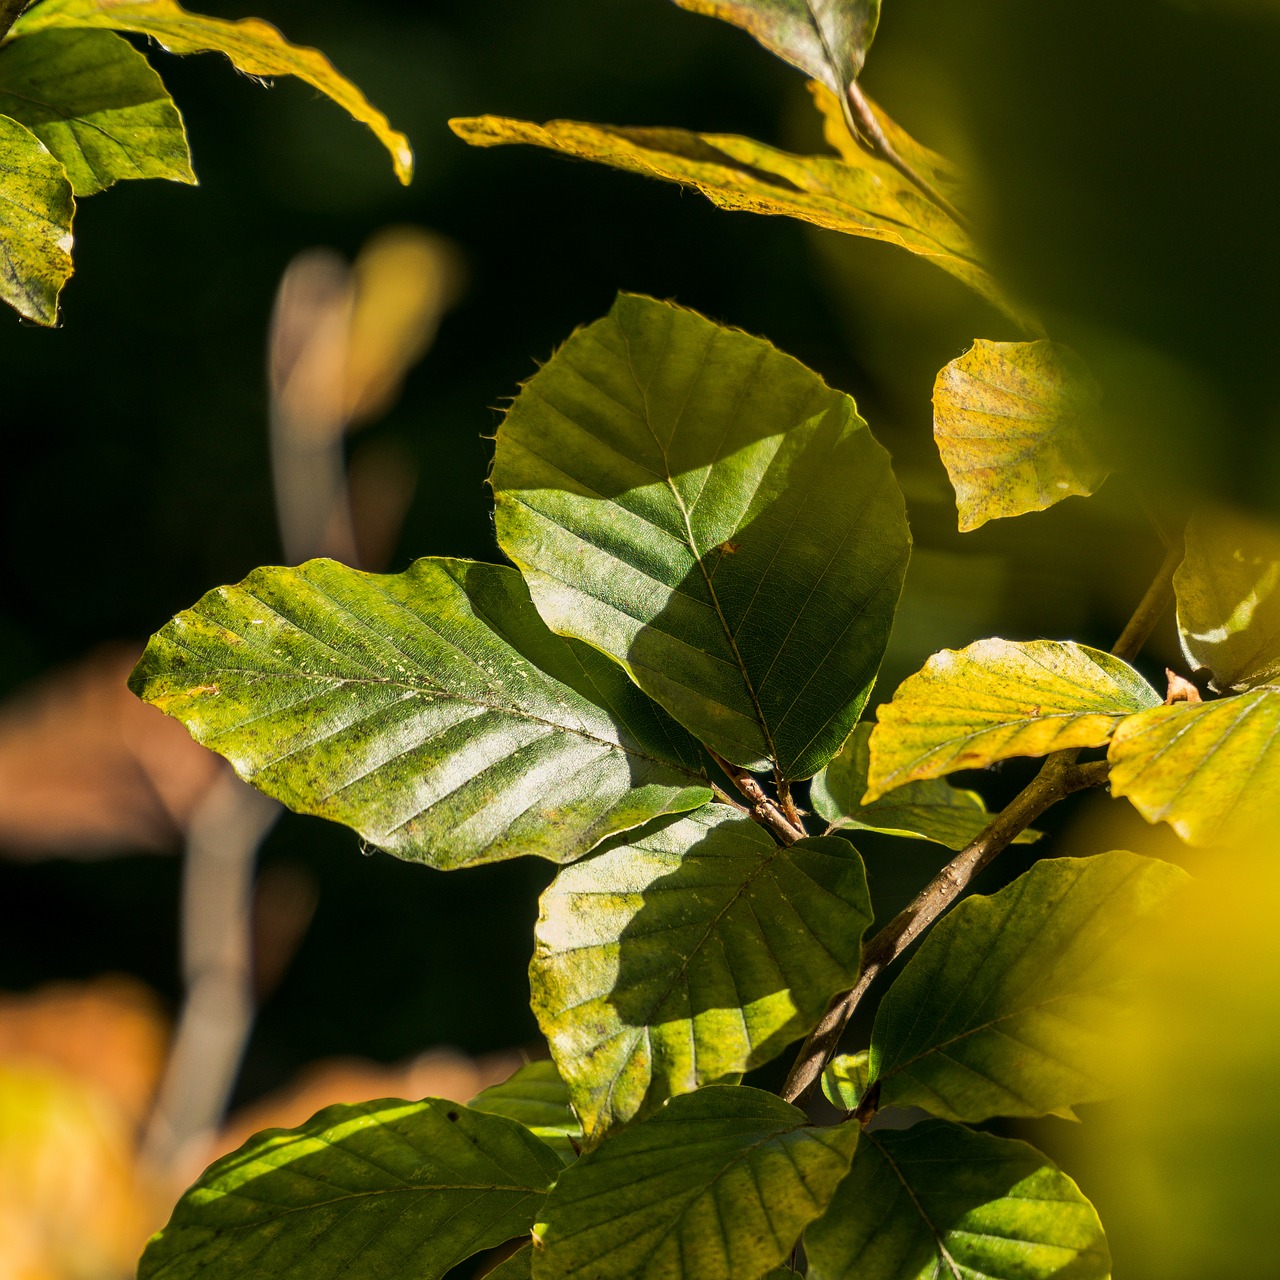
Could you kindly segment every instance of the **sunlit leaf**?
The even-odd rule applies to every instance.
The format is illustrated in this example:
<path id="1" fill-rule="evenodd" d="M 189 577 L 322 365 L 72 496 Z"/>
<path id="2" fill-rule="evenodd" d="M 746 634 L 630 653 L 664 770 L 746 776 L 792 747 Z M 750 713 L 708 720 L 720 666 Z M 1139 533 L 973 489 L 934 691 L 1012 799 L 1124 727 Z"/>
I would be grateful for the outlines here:
<path id="1" fill-rule="evenodd" d="M 880 1087 L 880 1105 L 918 1106 L 944 1119 L 978 1121 L 994 1116 L 1033 1116 L 1057 1113 L 1110 1095 L 1108 1064 L 1130 972 L 1128 943 L 1138 923 L 1160 910 L 1188 878 L 1169 864 L 1120 851 L 1089 858 L 1042 861 L 998 894 L 967 898 L 933 928 L 880 1005 L 873 1030 L 870 1068 Z"/>
<path id="2" fill-rule="evenodd" d="M 468 1104 L 473 1110 L 504 1116 L 523 1125 L 568 1161 L 578 1154 L 575 1144 L 581 1141 L 582 1128 L 570 1105 L 568 1090 L 553 1061 L 536 1061 L 523 1066 L 505 1082 L 487 1088 Z"/>
<path id="3" fill-rule="evenodd" d="M 1280 532 L 1272 525 L 1223 512 L 1194 517 L 1186 530 L 1186 556 L 1175 577 L 1179 629 L 1184 653 L 1193 668 L 1209 670 L 1213 676 L 1212 687 L 1219 692 L 1243 692 L 1261 684 L 1280 684 Z"/>
<path id="4" fill-rule="evenodd" d="M 846 1111 L 853 1111 L 862 1103 L 871 1082 L 869 1063 L 869 1051 L 864 1050 L 855 1054 L 843 1054 L 836 1057 L 824 1068 L 821 1079 L 823 1093 L 831 1104 Z"/>
<path id="5" fill-rule="evenodd" d="M 561 863 L 580 856 L 605 837 L 664 812 L 695 808 L 711 796 L 699 774 L 695 744 L 605 658 L 579 643 L 563 641 L 546 630 L 514 570 L 459 560 L 423 559 L 399 576 L 371 576 L 322 559 L 297 568 L 258 569 L 239 586 L 216 589 L 154 636 L 130 682 L 135 693 L 182 721 L 196 739 L 227 757 L 242 777 L 292 808 L 351 825 L 368 840 L 404 858 L 446 868 L 533 854 Z"/>
<path id="6" fill-rule="evenodd" d="M 667 303 L 623 294 L 608 317 L 576 333 L 525 386 L 498 432 L 493 473 L 498 539 L 505 552 L 523 570 L 538 608 L 553 629 L 585 640 L 623 662 L 638 684 L 713 749 L 740 766 L 761 767 L 773 759 L 787 778 L 808 778 L 837 751 L 865 704 L 884 653 L 910 550 L 903 500 L 886 453 L 869 433 L 852 400 L 767 343 Z"/>
<path id="7" fill-rule="evenodd" d="M 1124 716 L 1161 704 L 1161 697 L 1136 671 L 1112 655 L 1071 642 L 1014 642 L 990 638 L 958 651 L 944 651 L 931 657 L 923 669 L 900 685 L 891 702 L 878 708 L 878 722 L 871 736 L 867 804 L 908 782 L 939 777 L 958 770 L 985 767 L 996 761 L 1016 756 L 1042 756 L 1061 749 L 1104 746 Z"/>
<path id="8" fill-rule="evenodd" d="M 564 1171 L 545 1205 L 545 1219 L 535 1230 L 534 1280 L 581 1276 L 597 1280 L 746 1280 L 764 1275 L 788 1256 L 804 1227 L 822 1213 L 849 1167 L 858 1140 L 859 1125 L 812 1128 L 803 1113 L 770 1094 L 742 1087 L 715 1086 L 673 1100 L 651 1119 L 623 1132 Z"/>
<path id="9" fill-rule="evenodd" d="M 471 145 L 531 144 L 642 175 L 695 187 L 720 208 L 792 217 L 826 229 L 895 244 L 934 262 L 1020 324 L 1032 323 L 1001 290 L 967 231 L 952 217 L 889 164 L 865 151 L 850 151 L 845 160 L 829 156 L 796 156 L 740 136 L 694 133 L 678 129 L 625 127 L 554 120 L 544 125 L 500 117 L 486 116 L 451 120 L 451 129 Z"/>
<path id="10" fill-rule="evenodd" d="M 268 77 L 291 75 L 299 78 L 332 99 L 358 121 L 368 126 L 390 153 L 401 181 L 408 184 L 413 174 L 413 153 L 405 136 L 391 128 L 385 116 L 373 107 L 355 85 L 338 73 L 328 59 L 317 50 L 290 44 L 276 28 L 254 17 L 233 21 L 188 12 L 173 0 L 43 0 L 16 23 L 11 34 L 20 37 L 55 28 L 94 28 L 133 32 L 154 38 L 164 49 L 177 54 L 216 52 L 226 55 L 238 69 L 250 75 Z"/>
<path id="11" fill-rule="evenodd" d="M 1260 688 L 1244 695 L 1198 704 L 1181 703 L 1148 711 L 1122 722 L 1110 747 L 1112 793 L 1127 798 L 1149 822 L 1168 822 L 1183 840 L 1195 845 L 1227 843 L 1248 838 L 1265 825 L 1273 828 L 1280 809 L 1280 692 Z"/>
<path id="12" fill-rule="evenodd" d="M 869 740 L 874 726 L 865 722 L 858 724 L 838 754 L 813 780 L 810 795 L 814 810 L 834 828 L 866 830 L 930 840 L 955 850 L 963 849 L 991 823 L 992 819 L 980 794 L 955 787 L 941 779 L 907 783 L 868 805 L 860 803 L 866 791 L 870 759 Z M 1039 833 L 1029 829 L 1019 834 L 1016 841 L 1027 844 L 1039 838 Z"/>
<path id="13" fill-rule="evenodd" d="M 1078 356 L 1066 346 L 1050 342 L 1008 343 L 977 340 L 971 349 L 940 371 L 934 390 L 934 434 L 957 497 L 961 531 L 971 531 L 991 520 L 1043 510 L 1070 496 L 1094 494 L 1109 471 L 1098 457 L 1090 440 L 1102 392 Z"/>
<path id="14" fill-rule="evenodd" d="M 927 1121 L 904 1131 L 885 1130 L 863 1134 L 849 1177 L 841 1184 L 826 1215 L 805 1232 L 810 1280 L 1076 1280 L 1110 1280 L 1110 1255 L 1097 1214 L 1070 1178 L 1029 1145 L 939 1121 Z"/>
<path id="15" fill-rule="evenodd" d="M 92 195 L 122 179 L 158 178 L 195 183 L 182 118 L 159 77 L 144 58 L 125 39 L 106 31 L 52 31 L 9 43 L 0 48 L 0 111 L 27 126 L 62 163 L 77 196 Z"/>
<path id="16" fill-rule="evenodd" d="M 880 0 L 675 0 L 684 9 L 716 17 L 745 29 L 764 47 L 839 94 L 858 77 L 876 32 L 880 13 Z"/>
<path id="17" fill-rule="evenodd" d="M 0 297 L 27 319 L 49 327 L 56 324 L 59 294 L 72 273 L 72 224 L 75 208 L 71 184 L 62 165 L 33 133 L 13 119 L 0 114 Z"/>
<path id="18" fill-rule="evenodd" d="M 871 916 L 862 861 L 846 840 L 815 837 L 781 849 L 761 827 L 723 806 L 711 806 L 691 816 L 655 824 L 637 835 L 617 839 L 591 857 L 561 873 L 543 896 L 531 977 L 535 1011 L 590 1139 L 676 1095 L 761 1065 L 814 1026 L 833 994 L 852 985 L 860 968 L 860 938 Z"/>
<path id="19" fill-rule="evenodd" d="M 295 1130 L 269 1130 L 211 1166 L 179 1202 L 167 1227 L 149 1244 L 139 1267 L 139 1280 L 244 1280 L 251 1275 L 283 1280 L 382 1280 L 393 1275 L 438 1280 L 463 1259 L 529 1232 L 545 1201 L 545 1191 L 563 1167 L 558 1156 L 517 1123 L 436 1098 L 418 1102 L 393 1100 L 329 1107 Z"/>

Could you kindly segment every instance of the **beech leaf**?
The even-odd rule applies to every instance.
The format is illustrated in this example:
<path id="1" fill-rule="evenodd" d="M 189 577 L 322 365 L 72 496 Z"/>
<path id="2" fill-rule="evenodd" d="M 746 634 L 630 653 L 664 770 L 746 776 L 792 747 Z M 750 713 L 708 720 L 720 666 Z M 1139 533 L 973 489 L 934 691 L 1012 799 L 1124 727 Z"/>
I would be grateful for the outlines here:
<path id="1" fill-rule="evenodd" d="M 702 741 L 735 764 L 758 769 L 774 760 L 785 778 L 809 778 L 837 751 L 866 703 L 884 654 L 910 550 L 904 502 L 886 453 L 872 437 L 851 399 L 769 344 L 670 304 L 622 294 L 608 317 L 576 333 L 524 387 L 498 432 L 493 474 L 498 542 L 524 574 L 538 609 L 552 629 L 584 640 L 624 664 L 635 682 Z"/>
<path id="2" fill-rule="evenodd" d="M 977 340 L 968 353 L 947 365 L 939 374 L 934 391 L 934 435 L 956 494 L 961 532 L 973 531 L 988 521 L 1043 510 L 1070 496 L 1094 494 L 1109 472 L 1099 459 L 1090 440 L 1102 392 L 1078 356 L 1066 346 L 1050 342 L 1006 343 Z"/>
<path id="3" fill-rule="evenodd" d="M 710 806 L 691 816 L 653 824 L 642 832 L 612 841 L 590 858 L 562 872 L 543 895 L 531 971 L 532 1005 L 590 1140 L 660 1105 L 666 1098 L 735 1076 L 768 1061 L 815 1026 L 832 995 L 853 985 L 860 969 L 861 937 L 871 918 L 864 868 L 856 851 L 842 838 L 810 838 L 781 849 L 760 826 L 723 806 Z"/>
<path id="4" fill-rule="evenodd" d="M 422 559 L 401 576 L 370 575 L 321 559 L 299 567 L 258 569 L 238 586 L 215 589 L 153 637 L 130 682 L 136 694 L 183 722 L 196 739 L 226 757 L 243 778 L 293 809 L 344 823 L 397 856 L 445 869 L 533 854 L 561 863 L 581 856 L 606 836 L 641 824 L 660 813 L 695 808 L 710 798 L 692 740 L 635 688 L 610 661 L 582 644 L 557 638 L 542 623 L 517 572 L 461 560 Z"/>
<path id="5" fill-rule="evenodd" d="M 1189 877 L 1169 864 L 1121 851 L 1088 858 L 1043 860 L 998 894 L 966 898 L 934 927 L 882 1001 L 873 1027 L 870 1066 L 883 1105 L 920 1107 L 943 1119 L 977 1122 L 996 1116 L 1034 1116 L 1065 1113 L 1078 1104 L 1101 1100 L 1111 1093 L 1109 1068 L 1125 1000 L 1132 934 L 1139 923 L 1160 910 Z"/>
<path id="6" fill-rule="evenodd" d="M 978 642 L 960 651 L 943 650 L 899 686 L 891 702 L 878 708 L 878 722 L 870 738 L 870 759 L 866 805 L 909 782 L 940 777 L 956 770 L 982 768 L 1002 759 L 1020 756 L 1043 756 L 1062 749 L 1103 746 L 1126 715 L 1160 705 L 1162 697 L 1130 666 L 1112 655 L 1071 642 L 1040 641 L 1020 642 L 992 639 Z"/>
<path id="7" fill-rule="evenodd" d="M 553 1062 L 544 1060 L 525 1064 L 506 1081 L 487 1088 L 468 1104 L 473 1110 L 504 1116 L 521 1124 L 568 1161 L 577 1155 L 576 1143 L 581 1141 L 582 1128 L 571 1107 L 568 1090 Z"/>

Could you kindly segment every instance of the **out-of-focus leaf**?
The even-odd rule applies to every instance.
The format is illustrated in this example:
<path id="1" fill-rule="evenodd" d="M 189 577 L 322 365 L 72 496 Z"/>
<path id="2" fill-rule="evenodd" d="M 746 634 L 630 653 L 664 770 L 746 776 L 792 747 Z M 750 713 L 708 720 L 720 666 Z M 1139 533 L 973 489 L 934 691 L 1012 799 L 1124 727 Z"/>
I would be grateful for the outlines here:
<path id="1" fill-rule="evenodd" d="M 1183 703 L 1156 708 L 1123 721 L 1109 749 L 1112 794 L 1127 797 L 1148 822 L 1167 821 L 1183 840 L 1196 846 L 1240 841 L 1273 824 L 1280 809 L 1280 691 L 1258 689 L 1243 695 L 1197 704 Z"/>
<path id="2" fill-rule="evenodd" d="M 977 340 L 970 350 L 939 372 L 934 391 L 934 435 L 957 497 L 960 531 L 973 531 L 988 521 L 1046 509 L 1071 495 L 1092 495 L 1109 473 L 1090 442 L 1102 391 L 1078 356 L 1066 346 L 1050 342 L 1008 343 Z"/>
<path id="3" fill-rule="evenodd" d="M 810 1280 L 933 1280 L 942 1276 L 966 1280 L 1110 1280 L 1110 1257 L 1099 1217 L 1071 1179 L 1031 1146 L 940 1121 L 927 1121 L 906 1130 L 864 1133 L 850 1174 L 841 1185 L 824 1217 L 805 1231 Z"/>
<path id="4" fill-rule="evenodd" d="M 668 303 L 622 294 L 607 317 L 576 333 L 525 386 L 498 432 L 493 473 L 498 540 L 523 572 L 539 610 L 553 630 L 579 637 L 624 663 L 637 683 L 701 740 L 737 765 L 760 768 L 775 760 L 784 778 L 808 778 L 836 752 L 864 707 L 885 650 L 910 551 L 904 501 L 886 453 L 872 437 L 851 399 L 769 344 Z"/>
<path id="5" fill-rule="evenodd" d="M 75 210 L 72 186 L 61 163 L 26 126 L 0 114 L 0 297 L 27 319 L 46 326 L 56 325 L 59 294 L 72 273 L 72 226 Z"/>
<path id="6" fill-rule="evenodd" d="M 413 154 L 406 136 L 392 129 L 384 115 L 373 107 L 355 85 L 338 73 L 328 59 L 317 50 L 290 44 L 275 27 L 255 18 L 230 21 L 189 12 L 173 0 L 41 0 L 14 25 L 11 35 L 21 37 L 56 28 L 93 28 L 135 32 L 156 39 L 167 51 L 178 54 L 217 52 L 226 55 L 238 69 L 250 75 L 268 77 L 291 75 L 299 78 L 332 99 L 357 121 L 367 125 L 391 154 L 398 177 L 406 185 L 413 175 Z"/>
<path id="7" fill-rule="evenodd" d="M 604 838 L 666 812 L 696 808 L 710 798 L 692 740 L 634 687 L 614 664 L 585 645 L 556 638 L 542 623 L 518 574 L 511 569 L 456 560 L 423 559 L 401 575 L 376 577 L 321 559 L 295 569 L 260 569 L 237 587 L 216 589 L 154 636 L 130 681 L 134 692 L 184 723 L 196 739 L 228 758 L 241 776 L 289 807 L 351 825 L 368 840 L 406 859 L 447 869 L 534 853 L 560 863 L 579 857 Z"/>
<path id="8" fill-rule="evenodd" d="M 464 1259 L 527 1233 L 543 1206 L 546 1190 L 563 1166 L 558 1156 L 517 1123 L 436 1098 L 418 1102 L 390 1100 L 327 1108 L 297 1130 L 270 1130 L 211 1166 L 179 1202 L 168 1225 L 150 1242 L 138 1268 L 139 1280 L 244 1280 L 250 1276 L 271 1276 L 273 1280 L 380 1280 L 392 1275 L 438 1280 Z"/>
<path id="9" fill-rule="evenodd" d="M 762 1276 L 787 1257 L 804 1227 L 822 1213 L 848 1168 L 859 1138 L 859 1125 L 811 1128 L 804 1113 L 768 1093 L 743 1087 L 713 1086 L 673 1100 L 650 1120 L 624 1131 L 565 1170 L 545 1204 L 545 1217 L 535 1229 L 534 1280 L 582 1275 L 597 1280 L 636 1280 L 660 1276 L 680 1280 L 739 1280 Z"/>
<path id="10" fill-rule="evenodd" d="M 745 29 L 767 49 L 828 87 L 833 93 L 842 94 L 859 75 L 876 32 L 880 14 L 880 0 L 674 0 L 684 9 L 716 17 Z"/>
<path id="11" fill-rule="evenodd" d="M 654 825 L 636 836 L 623 837 L 560 875 L 543 896 L 531 977 L 533 1006 L 590 1141 L 667 1099 L 765 1063 L 815 1025 L 833 994 L 854 984 L 860 967 L 862 934 L 871 917 L 863 864 L 846 840 L 815 838 L 781 849 L 761 827 L 723 806 L 710 806 L 695 815 Z"/>
<path id="12" fill-rule="evenodd" d="M 878 722 L 870 738 L 870 761 L 866 804 L 907 783 L 1020 756 L 1042 756 L 1061 749 L 1104 746 L 1126 715 L 1161 705 L 1160 695 L 1130 666 L 1112 655 L 1070 642 L 1014 642 L 990 638 L 958 651 L 944 651 L 930 658 L 923 669 L 900 685 L 891 702 L 878 708 Z"/>
<path id="13" fill-rule="evenodd" d="M 92 195 L 123 179 L 160 178 L 195 184 L 183 121 L 162 82 L 146 59 L 123 38 L 106 31 L 50 31 L 27 39 L 12 41 L 0 48 L 0 111 L 28 127 L 63 165 L 77 197 Z"/>
<path id="14" fill-rule="evenodd" d="M 1111 1095 L 1108 1067 L 1130 971 L 1128 943 L 1138 924 L 1163 908 L 1189 878 L 1179 868 L 1122 851 L 1089 858 L 1044 860 L 998 894 L 967 898 L 934 927 L 880 1004 L 873 1030 L 870 1065 L 883 1105 L 922 1107 L 940 1118 L 978 1122 L 993 1116 L 1035 1116 L 1057 1113 Z"/>
<path id="15" fill-rule="evenodd" d="M 1212 687 L 1219 692 L 1244 692 L 1259 685 L 1280 683 L 1280 531 L 1266 523 L 1222 512 L 1196 516 L 1186 530 L 1186 556 L 1175 576 L 1179 628 L 1183 650 L 1192 667 L 1212 672 Z"/>
<path id="16" fill-rule="evenodd" d="M 583 1128 L 571 1108 L 568 1089 L 552 1061 L 539 1061 L 526 1064 L 507 1080 L 484 1090 L 469 1103 L 472 1109 L 490 1114 L 502 1115 L 523 1125 L 568 1161 L 575 1157 Z"/>
<path id="17" fill-rule="evenodd" d="M 860 802 L 866 792 L 870 759 L 869 740 L 874 726 L 865 722 L 858 724 L 838 754 L 812 781 L 811 802 L 817 813 L 833 827 L 873 831 L 934 841 L 956 851 L 964 848 L 990 824 L 992 817 L 979 793 L 954 787 L 943 779 L 907 783 L 866 806 Z M 1040 833 L 1029 829 L 1017 836 L 1017 842 L 1028 843 L 1039 838 Z"/>
<path id="18" fill-rule="evenodd" d="M 832 1105 L 847 1111 L 854 1111 L 861 1103 L 870 1085 L 869 1050 L 853 1054 L 839 1055 L 830 1062 L 823 1071 L 821 1081 L 823 1092 Z"/>
<path id="19" fill-rule="evenodd" d="M 703 134 L 668 128 L 640 128 L 557 121 L 541 125 L 502 117 L 486 116 L 451 120 L 450 128 L 471 145 L 531 144 L 646 176 L 695 187 L 720 208 L 793 217 L 826 229 L 895 244 L 936 263 L 1021 325 L 1034 324 L 1003 292 L 966 229 L 889 164 L 864 151 L 850 152 L 844 160 L 826 156 L 796 156 L 740 136 Z"/>

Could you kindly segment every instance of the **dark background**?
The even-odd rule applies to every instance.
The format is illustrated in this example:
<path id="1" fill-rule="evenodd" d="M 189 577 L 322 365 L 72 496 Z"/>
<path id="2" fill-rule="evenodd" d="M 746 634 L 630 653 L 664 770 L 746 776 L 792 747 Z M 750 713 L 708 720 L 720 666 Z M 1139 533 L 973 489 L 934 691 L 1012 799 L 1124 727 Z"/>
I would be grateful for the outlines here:
<path id="1" fill-rule="evenodd" d="M 215 57 L 153 59 L 187 117 L 200 188 L 133 182 L 81 204 L 74 279 L 64 297 L 63 328 L 47 333 L 0 315 L 5 454 L 0 471 L 0 695 L 112 638 L 142 638 L 208 589 L 280 558 L 269 491 L 263 369 L 265 332 L 277 279 L 297 251 L 326 244 L 352 255 L 370 233 L 391 222 L 419 223 L 456 240 L 468 263 L 470 289 L 393 413 L 374 430 L 415 453 L 424 474 L 393 568 L 425 553 L 495 557 L 484 477 L 500 404 L 573 327 L 602 315 L 619 287 L 671 298 L 770 339 L 853 395 L 901 471 L 919 549 L 882 688 L 887 692 L 935 650 L 989 635 L 1071 637 L 1108 646 L 1161 557 L 1139 508 L 1140 491 L 1175 514 L 1205 495 L 1275 511 L 1278 493 L 1276 176 L 1280 35 L 1274 23 L 1222 6 L 1068 0 L 889 0 L 866 87 L 904 125 L 974 173 L 981 233 L 1006 279 L 1092 364 L 1108 388 L 1113 447 L 1130 465 L 1095 498 L 962 536 L 929 431 L 934 374 L 978 337 L 1016 339 L 1007 322 L 942 274 L 888 246 L 813 232 L 794 222 L 718 212 L 698 195 L 526 149 L 470 150 L 446 129 L 448 116 L 488 113 L 737 131 L 803 151 L 822 145 L 801 78 L 736 31 L 657 0 L 261 0 L 248 8 L 207 0 L 204 10 L 231 17 L 253 11 L 328 53 L 413 140 L 420 164 L 415 185 L 402 191 L 374 138 L 309 89 L 287 80 L 268 92 Z M 273 833 L 263 857 L 303 863 L 321 887 L 318 914 L 288 977 L 262 1012 L 239 1091 L 247 1099 L 318 1057 L 351 1052 L 391 1061 L 438 1043 L 480 1052 L 532 1040 L 525 975 L 538 890 L 551 868 L 525 863 L 447 875 L 359 854 L 353 835 L 292 816 Z M 0 990 L 114 970 L 134 973 L 176 1002 L 177 859 L 124 857 L 104 863 L 0 864 Z M 884 913 L 940 863 L 931 847 L 868 840 Z M 1016 771 L 987 781 L 993 800 L 1017 782 Z M 1167 630 L 1155 656 L 1177 659 Z"/>

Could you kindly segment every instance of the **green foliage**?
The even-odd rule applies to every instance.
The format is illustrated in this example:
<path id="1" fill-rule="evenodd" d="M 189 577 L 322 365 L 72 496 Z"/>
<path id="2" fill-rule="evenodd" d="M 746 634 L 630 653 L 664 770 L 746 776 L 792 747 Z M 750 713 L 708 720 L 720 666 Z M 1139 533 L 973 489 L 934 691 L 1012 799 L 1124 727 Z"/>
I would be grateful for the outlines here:
<path id="1" fill-rule="evenodd" d="M 46 326 L 57 323 L 59 294 L 70 276 L 74 198 L 94 195 L 122 179 L 159 178 L 195 183 L 184 124 L 175 104 L 145 57 L 114 31 L 151 37 L 172 53 L 220 52 L 241 71 L 256 76 L 295 75 L 333 99 L 355 119 L 367 125 L 390 152 L 401 182 L 411 180 L 414 159 L 408 142 L 319 51 L 291 45 L 271 25 L 251 18 L 235 22 L 189 13 L 172 0 L 40 0 L 13 22 L 22 5 L 7 5 L 8 20 L 0 28 L 0 128 L 5 136 L 5 163 L 0 169 L 0 297 L 27 319 Z"/>
<path id="2" fill-rule="evenodd" d="M 489 1087 L 470 1102 L 471 1110 L 507 1117 L 519 1123 L 560 1154 L 567 1162 L 577 1155 L 582 1136 L 582 1127 L 572 1108 L 568 1091 L 554 1063 L 549 1060 L 527 1063 L 505 1082 Z"/>

